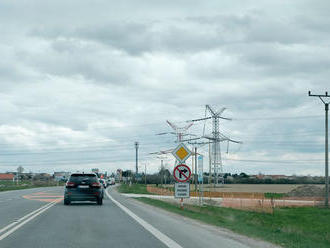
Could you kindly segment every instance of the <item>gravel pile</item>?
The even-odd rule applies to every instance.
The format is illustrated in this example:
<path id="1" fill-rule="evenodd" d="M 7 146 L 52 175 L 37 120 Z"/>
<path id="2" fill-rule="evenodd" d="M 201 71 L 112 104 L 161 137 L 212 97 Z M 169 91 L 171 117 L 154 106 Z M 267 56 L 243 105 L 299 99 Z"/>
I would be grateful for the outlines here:
<path id="1" fill-rule="evenodd" d="M 324 196 L 325 189 L 323 186 L 322 188 L 314 185 L 302 185 L 304 186 L 300 186 L 294 189 L 288 193 L 288 196 L 293 197 L 320 197 Z"/>

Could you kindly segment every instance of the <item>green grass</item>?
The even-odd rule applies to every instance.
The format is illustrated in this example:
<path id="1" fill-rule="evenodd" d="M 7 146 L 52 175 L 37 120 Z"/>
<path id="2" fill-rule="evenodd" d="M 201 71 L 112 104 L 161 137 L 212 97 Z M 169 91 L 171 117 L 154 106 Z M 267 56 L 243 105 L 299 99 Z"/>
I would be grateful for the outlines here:
<path id="1" fill-rule="evenodd" d="M 323 248 L 330 247 L 330 209 L 306 207 L 296 208 L 283 208 L 275 209 L 273 214 L 247 211 L 209 206 L 200 207 L 196 206 L 186 205 L 183 211 L 176 205 L 158 200 L 147 198 L 137 198 L 142 202 L 188 217 L 210 224 L 226 228 L 238 233 L 251 237 L 257 238 L 280 245 L 284 247 L 295 248 L 303 248 L 312 247 Z"/>
<path id="2" fill-rule="evenodd" d="M 146 185 L 142 184 L 132 184 L 131 186 L 128 184 L 122 184 L 117 188 L 118 192 L 123 193 L 143 194 L 152 194 L 146 190 Z"/>
<path id="3" fill-rule="evenodd" d="M 272 193 L 266 192 L 268 193 L 264 193 L 265 198 L 272 198 L 277 199 L 282 198 L 286 196 L 286 194 L 282 193 Z"/>
<path id="4" fill-rule="evenodd" d="M 48 183 L 46 182 L 42 182 L 20 181 L 17 185 L 16 182 L 8 181 L 0 181 L 0 192 L 3 191 L 17 190 L 35 188 L 42 187 L 46 187 L 57 186 L 57 183 L 55 182 Z M 58 184 L 61 186 L 65 184 L 63 183 Z"/>

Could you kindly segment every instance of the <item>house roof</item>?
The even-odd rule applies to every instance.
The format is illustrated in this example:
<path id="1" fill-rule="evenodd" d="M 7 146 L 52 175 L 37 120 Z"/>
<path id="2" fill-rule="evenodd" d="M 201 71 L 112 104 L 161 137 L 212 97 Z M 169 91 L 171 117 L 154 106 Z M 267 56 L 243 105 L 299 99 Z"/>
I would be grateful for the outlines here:
<path id="1" fill-rule="evenodd" d="M 13 180 L 13 179 L 15 176 L 16 175 L 4 173 L 0 173 L 0 180 Z"/>

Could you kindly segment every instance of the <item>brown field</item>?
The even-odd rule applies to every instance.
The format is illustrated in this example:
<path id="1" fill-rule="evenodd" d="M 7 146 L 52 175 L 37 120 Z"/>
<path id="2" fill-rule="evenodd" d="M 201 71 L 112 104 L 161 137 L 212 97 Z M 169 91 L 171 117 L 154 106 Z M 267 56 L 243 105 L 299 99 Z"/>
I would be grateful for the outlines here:
<path id="1" fill-rule="evenodd" d="M 214 188 L 213 185 L 209 185 L 205 184 L 203 186 L 203 191 L 220 192 L 234 192 L 265 193 L 287 193 L 294 189 L 295 188 L 302 185 L 303 184 L 228 184 Z M 191 191 L 195 191 L 195 185 L 191 183 Z M 173 187 L 173 185 L 166 185 L 166 187 Z M 315 185 L 320 187 L 323 185 Z"/>
<path id="2" fill-rule="evenodd" d="M 288 193 L 288 192 L 301 185 L 297 184 L 246 184 L 228 184 L 218 187 L 214 188 L 213 185 L 204 185 L 204 191 L 228 192 L 246 192 L 265 193 L 269 192 L 272 193 Z"/>

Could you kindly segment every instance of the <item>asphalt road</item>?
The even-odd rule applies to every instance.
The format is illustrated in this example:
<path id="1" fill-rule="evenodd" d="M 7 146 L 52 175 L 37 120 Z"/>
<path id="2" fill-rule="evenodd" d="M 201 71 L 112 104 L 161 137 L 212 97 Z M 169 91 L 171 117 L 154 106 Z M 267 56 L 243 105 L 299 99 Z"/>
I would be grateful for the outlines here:
<path id="1" fill-rule="evenodd" d="M 221 247 L 225 248 L 274 247 L 267 243 L 254 240 L 231 233 L 231 232 L 200 223 L 144 204 L 132 199 L 121 196 L 112 189 L 108 189 L 109 194 L 105 198 L 102 206 L 91 203 L 75 203 L 65 207 L 61 198 L 63 194 L 63 187 L 54 187 L 4 192 L 0 193 L 0 248 L 16 248 L 75 247 L 79 248 L 90 247 L 178 247 Z"/>

